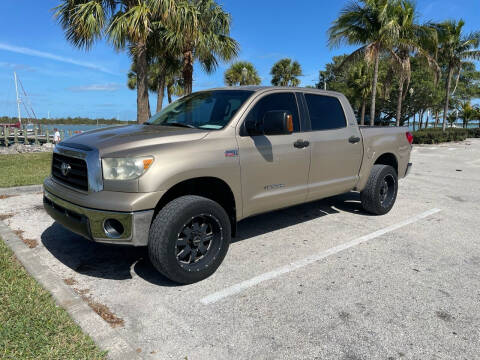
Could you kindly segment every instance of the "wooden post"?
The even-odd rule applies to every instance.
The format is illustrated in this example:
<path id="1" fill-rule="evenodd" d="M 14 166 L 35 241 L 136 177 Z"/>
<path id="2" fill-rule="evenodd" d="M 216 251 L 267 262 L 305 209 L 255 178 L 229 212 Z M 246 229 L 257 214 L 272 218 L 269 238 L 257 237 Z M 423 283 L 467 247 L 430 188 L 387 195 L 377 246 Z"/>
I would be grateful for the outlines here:
<path id="1" fill-rule="evenodd" d="M 8 147 L 9 145 L 9 140 L 8 138 L 9 134 L 8 127 L 4 127 L 4 135 L 5 143 L 5 147 Z"/>
<path id="2" fill-rule="evenodd" d="M 24 140 L 24 144 L 27 145 L 29 145 L 28 136 L 27 130 L 27 126 L 25 124 L 23 127 Z"/>
<path id="3" fill-rule="evenodd" d="M 14 130 L 14 143 L 15 145 L 18 144 L 18 130 L 16 127 Z"/>
<path id="4" fill-rule="evenodd" d="M 72 137 L 72 130 L 68 130 L 68 136 L 71 137 Z"/>
<path id="5" fill-rule="evenodd" d="M 62 142 L 65 138 L 65 130 L 62 129 L 60 133 L 60 139 Z"/>
<path id="6" fill-rule="evenodd" d="M 50 142 L 49 136 L 49 132 L 48 127 L 45 131 L 46 141 L 47 144 L 51 143 Z"/>
<path id="7" fill-rule="evenodd" d="M 38 136 L 38 129 L 36 126 L 34 129 L 34 144 L 38 146 L 39 145 Z"/>

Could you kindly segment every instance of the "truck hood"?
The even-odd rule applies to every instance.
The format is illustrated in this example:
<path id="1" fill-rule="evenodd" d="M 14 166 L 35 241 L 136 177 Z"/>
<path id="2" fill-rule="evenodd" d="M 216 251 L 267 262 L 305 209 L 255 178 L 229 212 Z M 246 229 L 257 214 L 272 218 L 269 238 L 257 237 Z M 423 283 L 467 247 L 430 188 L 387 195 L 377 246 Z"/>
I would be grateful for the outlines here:
<path id="1" fill-rule="evenodd" d="M 93 130 L 71 137 L 61 144 L 70 147 L 86 146 L 98 149 L 101 154 L 117 152 L 123 152 L 134 149 L 172 143 L 200 140 L 206 136 L 208 132 L 204 130 L 152 125 L 132 125 L 128 126 L 117 126 Z"/>

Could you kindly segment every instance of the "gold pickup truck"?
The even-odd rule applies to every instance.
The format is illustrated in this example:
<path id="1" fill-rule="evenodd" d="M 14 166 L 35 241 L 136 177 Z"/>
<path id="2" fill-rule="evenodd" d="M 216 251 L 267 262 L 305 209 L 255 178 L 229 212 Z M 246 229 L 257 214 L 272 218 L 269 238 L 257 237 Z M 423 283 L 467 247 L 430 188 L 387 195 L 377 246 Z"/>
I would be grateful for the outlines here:
<path id="1" fill-rule="evenodd" d="M 173 281 L 186 284 L 202 280 L 214 273 L 224 259 L 238 221 L 254 215 L 355 190 L 360 192 L 363 207 L 368 212 L 379 215 L 388 213 L 396 200 L 399 178 L 406 176 L 411 166 L 410 159 L 412 136 L 405 127 L 359 127 L 349 102 L 343 94 L 303 88 L 239 87 L 214 89 L 195 93 L 173 103 L 142 125 L 112 127 L 91 131 L 68 139 L 55 147 L 51 175 L 44 183 L 44 208 L 55 220 L 77 234 L 96 242 L 148 246 L 150 260 L 157 270 Z"/>

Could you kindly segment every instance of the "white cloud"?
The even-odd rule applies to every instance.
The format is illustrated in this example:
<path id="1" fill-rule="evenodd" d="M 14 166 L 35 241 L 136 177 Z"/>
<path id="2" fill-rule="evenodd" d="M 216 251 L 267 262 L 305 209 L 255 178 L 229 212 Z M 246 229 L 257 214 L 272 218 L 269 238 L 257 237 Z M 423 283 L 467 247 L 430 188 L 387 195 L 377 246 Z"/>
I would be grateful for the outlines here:
<path id="1" fill-rule="evenodd" d="M 36 69 L 27 65 L 22 64 L 18 64 L 5 62 L 0 62 L 0 67 L 2 67 L 14 70 L 28 71 L 31 72 L 36 71 Z"/>
<path id="2" fill-rule="evenodd" d="M 104 91 L 111 92 L 120 89 L 121 85 L 117 83 L 108 83 L 106 84 L 92 84 L 83 86 L 73 87 L 68 88 L 68 90 L 75 92 L 99 91 Z"/>
<path id="3" fill-rule="evenodd" d="M 115 74 L 115 73 L 99 65 L 87 62 L 79 61 L 74 59 L 61 56 L 50 53 L 28 48 L 10 45 L 5 43 L 0 43 L 0 50 L 3 50 L 30 56 L 39 57 L 61 62 L 75 65 L 110 74 Z"/>

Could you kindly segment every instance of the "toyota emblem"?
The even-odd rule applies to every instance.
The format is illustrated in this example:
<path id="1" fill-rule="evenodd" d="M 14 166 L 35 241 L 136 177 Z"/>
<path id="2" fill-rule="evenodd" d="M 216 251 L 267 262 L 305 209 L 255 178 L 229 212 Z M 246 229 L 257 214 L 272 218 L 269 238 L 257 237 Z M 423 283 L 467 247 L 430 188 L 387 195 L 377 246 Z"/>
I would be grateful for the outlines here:
<path id="1" fill-rule="evenodd" d="M 69 172 L 70 174 L 71 169 L 71 165 L 67 163 L 63 162 L 62 161 L 61 168 L 61 172 L 63 176 L 68 176 Z"/>

